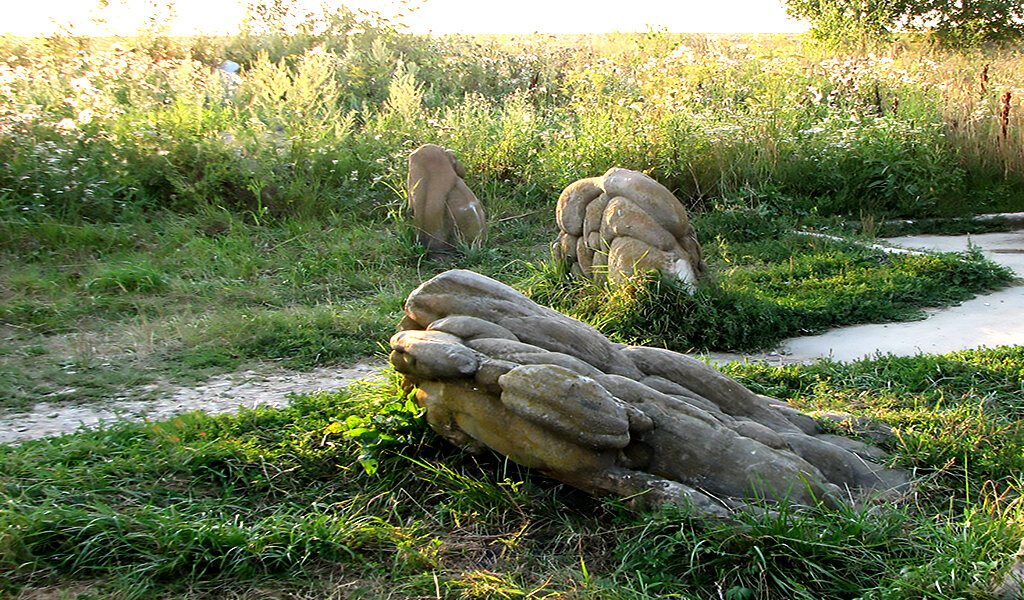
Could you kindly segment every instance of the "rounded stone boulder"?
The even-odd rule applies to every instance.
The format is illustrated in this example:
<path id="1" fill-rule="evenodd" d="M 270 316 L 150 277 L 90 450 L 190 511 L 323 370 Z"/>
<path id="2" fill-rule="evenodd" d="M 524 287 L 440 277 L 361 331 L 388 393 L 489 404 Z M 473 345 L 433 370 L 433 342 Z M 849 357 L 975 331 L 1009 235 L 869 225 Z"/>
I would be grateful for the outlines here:
<path id="1" fill-rule="evenodd" d="M 654 271 L 692 287 L 707 271 L 698 240 L 684 207 L 668 189 L 644 173 L 613 167 L 602 176 L 582 179 L 563 189 L 556 206 L 556 219 L 560 232 L 555 248 L 557 257 L 570 263 L 573 269 L 599 282 L 620 280 L 638 273 Z"/>
<path id="2" fill-rule="evenodd" d="M 486 217 L 482 204 L 464 182 L 465 169 L 452 152 L 434 144 L 425 144 L 410 154 L 407 184 L 408 197 L 418 241 L 432 254 L 452 251 L 458 243 L 472 244 L 483 240 L 487 228 Z"/>

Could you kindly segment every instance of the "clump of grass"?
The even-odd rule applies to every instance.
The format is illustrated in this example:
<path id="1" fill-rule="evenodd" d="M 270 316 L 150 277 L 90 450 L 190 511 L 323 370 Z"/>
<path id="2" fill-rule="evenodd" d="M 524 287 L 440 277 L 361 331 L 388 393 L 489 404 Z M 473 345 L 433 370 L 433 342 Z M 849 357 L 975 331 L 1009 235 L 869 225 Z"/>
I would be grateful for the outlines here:
<path id="1" fill-rule="evenodd" d="M 93 273 L 85 285 L 85 290 L 92 292 L 124 292 L 152 293 L 166 290 L 167 284 L 162 273 L 145 264 L 130 264 L 128 265 L 108 265 L 97 273 Z"/>
<path id="2" fill-rule="evenodd" d="M 675 524 L 663 516 L 648 518 L 646 530 L 618 548 L 616 574 L 623 582 L 635 586 L 647 583 L 646 593 L 662 595 L 712 589 L 724 598 L 853 598 L 876 586 L 899 569 L 911 556 L 920 555 L 921 549 L 905 538 L 902 531 L 908 520 L 905 514 L 894 512 L 878 516 L 848 508 L 818 513 L 803 512 L 784 506 L 778 514 L 744 518 L 741 526 L 712 525 L 706 528 Z"/>
<path id="3" fill-rule="evenodd" d="M 175 360 L 179 360 L 190 370 L 212 367 L 233 368 L 245 360 L 261 359 L 278 361 L 283 365 L 295 369 L 355 360 L 380 352 L 380 342 L 390 337 L 401 309 L 401 297 L 386 298 L 387 305 L 372 310 L 367 307 L 342 308 L 326 306 L 268 311 L 250 311 L 218 315 L 195 324 L 195 329 L 183 336 L 184 347 L 172 353 Z"/>
<path id="4" fill-rule="evenodd" d="M 831 411 L 877 416 L 897 428 L 899 434 L 893 443 L 899 454 L 920 467 L 929 469 L 959 482 L 969 476 L 981 481 L 1010 482 L 1024 466 L 1021 456 L 1016 449 L 1024 440 L 1020 417 L 1024 412 L 1024 389 L 1021 385 L 1022 348 L 1013 346 L 993 349 L 969 350 L 941 356 L 896 357 L 884 356 L 847 363 L 821 361 L 814 364 L 779 368 L 755 364 L 726 366 L 725 371 L 764 393 L 791 401 L 804 410 Z"/>

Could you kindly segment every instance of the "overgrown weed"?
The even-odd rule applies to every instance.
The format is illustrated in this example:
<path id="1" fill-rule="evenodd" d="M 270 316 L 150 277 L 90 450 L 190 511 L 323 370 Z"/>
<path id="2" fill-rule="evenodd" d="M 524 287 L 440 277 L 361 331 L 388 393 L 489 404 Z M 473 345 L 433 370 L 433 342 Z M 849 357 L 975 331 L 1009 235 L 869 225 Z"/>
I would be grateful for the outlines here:
<path id="1" fill-rule="evenodd" d="M 376 182 L 399 180 L 407 152 L 422 142 L 436 142 L 454 149 L 481 185 L 540 186 L 548 196 L 574 180 L 621 166 L 649 172 L 694 206 L 709 198 L 768 192 L 785 199 L 788 211 L 887 218 L 960 215 L 1020 208 L 1021 138 L 1019 51 L 972 55 L 912 50 L 895 55 L 825 55 L 810 47 L 768 39 L 695 39 L 664 34 L 655 42 L 638 38 L 586 43 L 530 37 L 515 40 L 430 38 L 402 34 L 385 19 L 348 14 L 339 20 L 326 19 L 319 32 L 244 34 L 210 50 L 208 40 L 178 40 L 179 48 L 158 58 L 141 47 L 95 45 L 90 51 L 59 51 L 29 42 L 3 64 L 5 102 L 0 109 L 4 169 L 0 169 L 0 212 L 8 216 L 50 215 L 64 221 L 122 220 L 168 206 L 186 214 L 221 205 L 256 216 L 320 215 L 339 210 L 369 214 L 390 202 L 389 193 Z M 237 81 L 214 68 L 225 57 L 243 66 Z"/>

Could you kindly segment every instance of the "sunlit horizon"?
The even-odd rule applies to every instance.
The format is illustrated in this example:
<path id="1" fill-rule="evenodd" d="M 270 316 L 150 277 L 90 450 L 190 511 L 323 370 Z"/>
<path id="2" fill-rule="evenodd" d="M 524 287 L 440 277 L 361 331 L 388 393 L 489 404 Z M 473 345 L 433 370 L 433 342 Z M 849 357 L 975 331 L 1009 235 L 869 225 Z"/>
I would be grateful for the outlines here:
<path id="1" fill-rule="evenodd" d="M 807 30 L 807 24 L 787 16 L 780 0 L 721 0 L 711 3 L 688 0 L 669 4 L 661 0 L 637 0 L 626 5 L 608 0 L 581 1 L 522 0 L 499 7 L 466 0 L 419 0 L 415 2 L 396 2 L 392 0 L 354 0 L 342 3 L 350 8 L 374 11 L 389 17 L 395 16 L 414 33 L 454 34 L 601 33 L 657 30 L 678 33 L 798 33 Z M 241 0 L 174 0 L 174 13 L 168 14 L 167 5 L 153 0 L 111 0 L 104 9 L 96 3 L 71 0 L 37 0 L 13 13 L 8 13 L 0 26 L 0 33 L 21 36 L 49 35 L 61 30 L 87 35 L 132 35 L 154 22 L 173 35 L 230 35 L 238 32 L 246 15 L 245 3 Z M 300 10 L 315 10 L 322 4 L 316 0 L 299 0 Z"/>

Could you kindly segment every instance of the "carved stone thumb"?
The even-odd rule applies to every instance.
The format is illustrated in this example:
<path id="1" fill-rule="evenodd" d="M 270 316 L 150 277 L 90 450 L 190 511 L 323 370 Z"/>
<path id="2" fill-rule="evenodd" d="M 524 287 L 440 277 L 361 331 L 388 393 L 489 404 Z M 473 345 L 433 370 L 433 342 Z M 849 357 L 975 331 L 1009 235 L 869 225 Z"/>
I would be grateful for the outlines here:
<path id="1" fill-rule="evenodd" d="M 482 241 L 486 232 L 486 217 L 482 204 L 464 182 L 465 169 L 452 152 L 434 144 L 425 144 L 410 154 L 407 184 L 408 196 L 418 241 L 432 253 L 450 251 L 460 242 L 470 244 Z"/>

